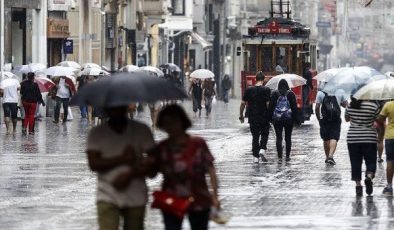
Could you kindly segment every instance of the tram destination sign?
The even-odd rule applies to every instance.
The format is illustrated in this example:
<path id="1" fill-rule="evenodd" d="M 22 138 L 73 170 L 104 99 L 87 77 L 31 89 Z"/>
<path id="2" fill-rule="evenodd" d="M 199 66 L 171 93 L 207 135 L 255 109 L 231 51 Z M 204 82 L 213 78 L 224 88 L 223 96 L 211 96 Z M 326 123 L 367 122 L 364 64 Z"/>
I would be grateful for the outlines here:
<path id="1" fill-rule="evenodd" d="M 260 34 L 290 34 L 292 33 L 292 29 L 289 27 L 282 27 L 276 20 L 272 20 L 267 26 L 256 26 L 255 28 L 257 33 Z"/>

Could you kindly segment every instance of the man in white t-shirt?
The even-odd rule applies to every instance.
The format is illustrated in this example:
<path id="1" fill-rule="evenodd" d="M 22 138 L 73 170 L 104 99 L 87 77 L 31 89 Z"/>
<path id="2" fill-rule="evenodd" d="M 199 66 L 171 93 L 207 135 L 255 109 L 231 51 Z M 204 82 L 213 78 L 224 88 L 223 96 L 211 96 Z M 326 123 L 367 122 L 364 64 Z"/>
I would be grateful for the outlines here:
<path id="1" fill-rule="evenodd" d="M 320 134 L 324 144 L 324 149 L 326 157 L 325 164 L 335 165 L 336 163 L 334 159 L 334 155 L 336 150 L 337 144 L 340 138 L 341 126 L 341 111 L 340 107 L 346 108 L 348 104 L 345 93 L 343 90 L 340 89 L 335 92 L 335 97 L 338 104 L 338 115 L 336 119 L 330 119 L 324 116 L 322 109 L 323 104 L 325 97 L 330 95 L 325 93 L 319 90 L 316 97 L 316 105 L 315 109 L 316 115 L 320 125 Z"/>
<path id="2" fill-rule="evenodd" d="M 54 114 L 54 123 L 59 123 L 60 111 L 62 105 L 63 107 L 64 114 L 63 119 L 63 123 L 67 123 L 68 111 L 69 103 L 71 95 L 71 91 L 69 86 L 66 81 L 66 77 L 61 77 L 57 86 L 56 99 L 56 104 Z"/>
<path id="3" fill-rule="evenodd" d="M 132 178 L 124 175 L 129 175 L 136 172 L 142 164 L 143 154 L 153 147 L 154 143 L 153 137 L 150 129 L 145 125 L 132 120 L 127 119 L 128 108 L 126 106 L 117 108 L 105 109 L 106 113 L 109 117 L 109 121 L 92 129 L 88 136 L 87 151 L 88 159 L 91 170 L 97 172 L 98 176 L 97 197 L 97 211 L 98 215 L 99 229 L 103 230 L 112 229 L 119 229 L 119 220 L 123 217 L 124 229 L 142 230 L 144 226 L 145 207 L 147 203 L 147 187 L 144 176 L 137 176 Z M 123 185 L 119 189 L 119 181 L 124 181 Z M 126 180 L 121 179 L 126 177 Z"/>
<path id="4" fill-rule="evenodd" d="M 20 88 L 20 84 L 19 83 L 12 86 L 6 87 L 7 88 L 1 90 L 1 94 L 3 98 L 4 122 L 5 121 L 7 131 L 7 135 L 11 133 L 11 129 L 10 124 L 12 120 L 12 133 L 16 132 L 17 119 L 18 107 L 19 96 L 18 92 Z"/>

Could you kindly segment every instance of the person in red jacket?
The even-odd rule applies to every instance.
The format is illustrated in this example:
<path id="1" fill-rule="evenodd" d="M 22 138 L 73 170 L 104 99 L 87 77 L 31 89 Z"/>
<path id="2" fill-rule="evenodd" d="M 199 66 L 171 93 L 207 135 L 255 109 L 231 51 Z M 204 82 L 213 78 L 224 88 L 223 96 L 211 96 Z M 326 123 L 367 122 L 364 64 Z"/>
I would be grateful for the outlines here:
<path id="1" fill-rule="evenodd" d="M 34 134 L 34 124 L 35 120 L 34 116 L 36 111 L 37 103 L 39 103 L 45 106 L 45 102 L 43 100 L 38 84 L 34 82 L 35 75 L 33 72 L 29 72 L 27 76 L 27 80 L 22 82 L 21 85 L 21 91 L 20 89 L 22 103 L 25 113 L 25 118 L 23 122 L 23 128 L 22 130 L 23 134 L 27 134 L 27 127 L 28 129 L 29 134 Z"/>

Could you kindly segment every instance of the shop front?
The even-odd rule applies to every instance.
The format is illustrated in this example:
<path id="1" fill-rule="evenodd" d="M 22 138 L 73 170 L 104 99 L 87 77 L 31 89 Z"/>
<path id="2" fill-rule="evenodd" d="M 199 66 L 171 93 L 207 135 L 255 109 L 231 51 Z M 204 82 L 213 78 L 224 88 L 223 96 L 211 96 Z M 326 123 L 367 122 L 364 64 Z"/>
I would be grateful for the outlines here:
<path id="1" fill-rule="evenodd" d="M 63 52 L 63 47 L 64 43 L 69 36 L 69 22 L 67 19 L 49 18 L 47 19 L 47 23 L 48 53 L 48 60 L 48 66 L 53 66 L 62 61 L 65 59 L 65 55 Z"/>

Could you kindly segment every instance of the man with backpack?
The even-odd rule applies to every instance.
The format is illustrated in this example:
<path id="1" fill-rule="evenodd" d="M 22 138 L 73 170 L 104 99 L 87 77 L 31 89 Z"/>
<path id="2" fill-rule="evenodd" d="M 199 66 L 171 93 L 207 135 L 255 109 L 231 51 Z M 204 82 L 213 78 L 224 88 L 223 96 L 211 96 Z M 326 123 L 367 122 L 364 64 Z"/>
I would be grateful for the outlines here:
<path id="1" fill-rule="evenodd" d="M 330 95 L 322 91 L 319 91 L 316 97 L 316 105 L 315 109 L 316 115 L 320 125 L 320 135 L 323 140 L 326 158 L 325 162 L 326 164 L 335 165 L 336 163 L 333 157 L 336 150 L 337 144 L 340 138 L 341 126 L 342 121 L 341 118 L 341 106 L 345 108 L 347 107 L 348 103 L 345 96 L 345 92 L 340 89 L 335 92 L 335 95 Z"/>
<path id="2" fill-rule="evenodd" d="M 240 108 L 240 115 L 239 119 L 243 124 L 244 120 L 244 111 L 247 104 L 248 108 L 248 121 L 250 125 L 250 130 L 252 134 L 253 138 L 252 149 L 253 154 L 255 163 L 259 163 L 259 158 L 261 158 L 263 162 L 268 162 L 264 155 L 267 148 L 267 145 L 269 133 L 269 121 L 270 121 L 268 108 L 270 102 L 271 90 L 263 85 L 265 77 L 263 73 L 260 70 L 256 75 L 256 82 L 255 86 L 247 88 L 243 96 L 242 102 Z M 262 150 L 262 153 L 259 151 Z"/>

